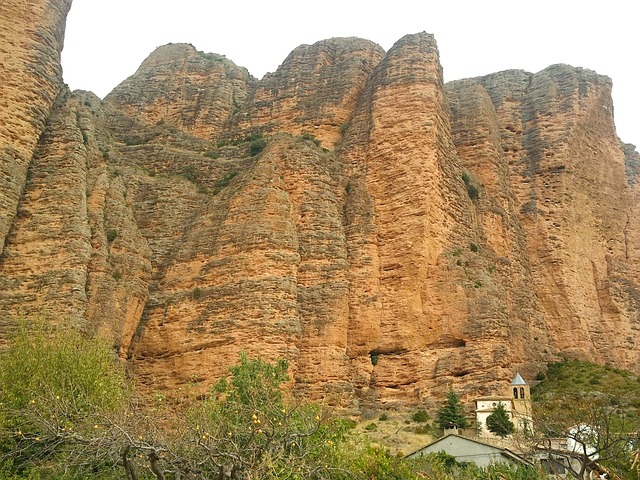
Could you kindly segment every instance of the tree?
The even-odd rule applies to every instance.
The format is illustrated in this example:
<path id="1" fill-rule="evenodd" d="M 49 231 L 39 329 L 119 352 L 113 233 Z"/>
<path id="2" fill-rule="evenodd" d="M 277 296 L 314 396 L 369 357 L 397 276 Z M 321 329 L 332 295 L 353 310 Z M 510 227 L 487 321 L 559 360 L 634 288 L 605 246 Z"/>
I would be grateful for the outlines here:
<path id="1" fill-rule="evenodd" d="M 500 401 L 494 408 L 491 414 L 486 418 L 486 424 L 489 431 L 502 438 L 504 438 L 514 432 L 515 428 L 513 423 L 510 419 L 508 414 L 503 404 Z"/>
<path id="2" fill-rule="evenodd" d="M 463 406 L 460 401 L 459 396 L 450 388 L 446 401 L 438 411 L 436 421 L 438 425 L 441 429 L 453 428 L 454 427 L 463 429 L 468 427 L 468 421 Z"/>
<path id="3" fill-rule="evenodd" d="M 637 478 L 636 473 L 630 471 L 633 460 L 632 447 L 640 445 L 640 383 L 637 376 L 627 371 L 581 361 L 572 360 L 549 364 L 544 380 L 533 391 L 533 428 L 529 435 L 521 440 L 528 445 L 521 445 L 538 455 L 543 454 L 551 463 L 563 466 L 575 479 L 585 479 L 591 470 L 602 474 L 608 470 L 609 478 Z"/>
<path id="4" fill-rule="evenodd" d="M 347 472 L 340 465 L 339 450 L 346 439 L 347 423 L 338 419 L 332 419 L 317 405 L 299 403 L 288 397 L 281 389 L 281 383 L 288 381 L 287 362 L 282 359 L 273 364 L 257 359 L 250 360 L 245 354 L 241 354 L 239 363 L 230 368 L 231 378 L 219 380 L 212 390 L 210 398 L 190 409 L 187 416 L 187 430 L 182 438 L 186 470 L 217 479 L 279 478 L 322 479 L 343 475 L 348 478 Z"/>
<path id="5" fill-rule="evenodd" d="M 288 379 L 287 363 L 282 360 L 272 364 L 259 359 L 251 360 L 242 353 L 239 363 L 230 369 L 230 378 L 219 381 L 206 400 L 195 400 L 189 405 L 175 404 L 166 409 L 161 402 L 155 405 L 135 405 L 123 371 L 108 345 L 70 329 L 58 330 L 49 328 L 23 329 L 12 340 L 10 348 L 0 357 L 0 477 L 28 478 L 124 478 L 128 480 L 177 478 L 230 480 L 283 478 L 300 479 L 350 478 L 341 456 L 348 429 L 347 422 L 329 417 L 318 405 L 295 403 L 280 387 Z"/>
<path id="6" fill-rule="evenodd" d="M 631 463 L 631 453 L 630 446 L 638 443 L 637 425 L 626 412 L 628 406 L 620 405 L 619 401 L 604 394 L 593 394 L 577 393 L 573 395 L 548 398 L 534 405 L 534 433 L 529 440 L 534 451 L 545 452 L 547 457 L 557 463 L 561 463 L 574 478 L 582 480 L 588 476 L 590 470 L 602 473 L 608 473 L 610 478 L 616 478 L 608 471 L 612 466 L 620 473 L 628 469 Z M 563 439 L 562 443 L 554 439 Z"/>
<path id="7" fill-rule="evenodd" d="M 117 363 L 109 346 L 101 340 L 88 338 L 77 330 L 52 327 L 37 319 L 31 325 L 21 322 L 10 340 L 10 346 L 0 356 L 0 466 L 13 472 L 36 471 L 49 471 L 56 464 L 75 465 L 77 449 L 94 453 L 94 447 L 104 435 L 104 424 L 117 415 L 123 415 L 130 397 L 130 390 L 124 371 Z M 96 461 L 110 463 L 104 456 L 96 456 Z M 84 455 L 79 463 L 85 463 L 88 458 Z"/>

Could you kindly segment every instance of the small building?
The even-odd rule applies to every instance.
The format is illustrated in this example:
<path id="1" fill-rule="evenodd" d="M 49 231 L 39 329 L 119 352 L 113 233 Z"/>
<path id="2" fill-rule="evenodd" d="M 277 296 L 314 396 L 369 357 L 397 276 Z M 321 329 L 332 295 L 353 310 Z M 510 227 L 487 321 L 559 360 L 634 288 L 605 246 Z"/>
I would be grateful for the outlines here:
<path id="1" fill-rule="evenodd" d="M 523 431 L 532 427 L 532 412 L 530 394 L 530 388 L 518 372 L 504 394 L 477 398 L 475 401 L 476 405 L 476 419 L 479 435 L 486 437 L 494 437 L 493 433 L 488 430 L 486 426 L 486 422 L 487 418 L 498 404 L 502 404 L 510 419 L 513 423 L 516 431 Z"/>
<path id="2" fill-rule="evenodd" d="M 507 463 L 515 466 L 520 465 L 525 465 L 532 466 L 532 464 L 515 453 L 505 448 L 498 447 L 482 442 L 451 433 L 429 444 L 406 456 L 405 458 L 418 458 L 421 456 L 425 456 L 431 453 L 444 452 L 455 457 L 457 462 L 471 462 L 482 468 L 497 463 Z"/>

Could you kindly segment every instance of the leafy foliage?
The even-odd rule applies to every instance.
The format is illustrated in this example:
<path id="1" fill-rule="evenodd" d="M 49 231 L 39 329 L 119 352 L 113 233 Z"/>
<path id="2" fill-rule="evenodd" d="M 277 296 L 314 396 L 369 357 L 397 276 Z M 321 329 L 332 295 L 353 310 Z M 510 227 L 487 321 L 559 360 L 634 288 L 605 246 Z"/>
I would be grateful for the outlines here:
<path id="1" fill-rule="evenodd" d="M 424 410 L 417 410 L 412 416 L 412 420 L 415 422 L 421 423 L 425 423 L 429 421 L 430 417 L 428 413 Z"/>
<path id="2" fill-rule="evenodd" d="M 298 404 L 286 398 L 281 388 L 282 383 L 288 381 L 287 362 L 282 359 L 272 364 L 258 359 L 250 360 L 245 354 L 241 354 L 239 363 L 230 369 L 231 377 L 218 382 L 212 391 L 212 397 L 191 409 L 188 413 L 186 439 L 193 451 L 182 456 L 190 461 L 189 470 L 228 472 L 231 478 L 332 478 L 333 473 L 343 471 L 338 465 L 338 448 L 345 442 L 348 425 L 342 421 L 328 418 L 317 405 Z"/>
<path id="3" fill-rule="evenodd" d="M 252 135 L 248 138 L 249 142 L 249 153 L 251 156 L 255 156 L 263 151 L 267 144 L 267 141 L 261 134 L 257 133 Z"/>
<path id="4" fill-rule="evenodd" d="M 441 429 L 455 427 L 463 429 L 468 427 L 468 421 L 462 404 L 461 404 L 459 396 L 451 389 L 448 394 L 447 399 L 445 402 L 437 412 L 436 422 Z"/>
<path id="5" fill-rule="evenodd" d="M 116 363 L 109 347 L 102 341 L 86 337 L 76 330 L 48 327 L 41 321 L 32 325 L 20 324 L 7 350 L 0 356 L 0 384 L 2 388 L 0 395 L 0 464 L 6 468 L 9 461 L 13 470 L 23 471 L 47 464 L 52 458 L 70 456 L 69 444 L 95 430 L 99 430 L 104 418 L 122 411 L 128 400 L 130 392 L 123 370 Z"/>
<path id="6" fill-rule="evenodd" d="M 320 146 L 321 144 L 320 140 L 316 138 L 313 134 L 309 133 L 303 133 L 298 137 L 302 140 L 308 140 L 314 143 L 316 146 Z"/>
<path id="7" fill-rule="evenodd" d="M 498 436 L 504 438 L 514 432 L 515 428 L 513 423 L 510 419 L 508 414 L 503 404 L 501 403 L 497 403 L 492 412 L 486 419 L 486 423 L 488 430 Z"/>
<path id="8" fill-rule="evenodd" d="M 625 477 L 631 464 L 631 446 L 637 449 L 640 444 L 638 433 L 640 425 L 640 386 L 635 375 L 627 371 L 581 361 L 572 360 L 550 364 L 544 378 L 533 390 L 534 408 L 534 425 L 535 437 L 553 437 L 568 438 L 572 448 L 564 452 L 547 445 L 546 450 L 553 454 L 573 460 L 576 466 L 569 470 L 575 478 L 583 478 L 589 468 L 613 468 L 616 474 Z"/>
<path id="9" fill-rule="evenodd" d="M 50 479 L 66 480 L 90 478 L 108 480 L 125 478 L 129 480 L 210 479 L 228 480 L 279 479 L 353 480 L 474 479 L 532 480 L 544 477 L 534 470 L 497 465 L 482 469 L 472 465 L 460 464 L 444 453 L 413 460 L 407 460 L 390 454 L 382 448 L 361 443 L 352 431 L 352 425 L 347 421 L 331 417 L 318 405 L 296 402 L 282 386 L 289 381 L 287 361 L 281 360 L 271 363 L 241 355 L 238 363 L 230 369 L 229 376 L 216 384 L 206 400 L 187 399 L 166 409 L 161 394 L 155 404 L 135 405 L 125 373 L 116 361 L 109 345 L 72 330 L 23 326 L 11 340 L 11 346 L 0 357 L 1 404 L 0 413 L 0 478 L 37 480 Z M 462 428 L 467 424 L 458 396 L 451 391 L 439 417 Z"/>
<path id="10" fill-rule="evenodd" d="M 213 194 L 216 195 L 224 188 L 229 185 L 234 178 L 238 175 L 239 171 L 231 171 L 222 176 L 221 178 L 216 181 L 214 187 Z"/>
<path id="11" fill-rule="evenodd" d="M 543 379 L 532 391 L 534 400 L 541 401 L 556 396 L 563 396 L 578 393 L 588 394 L 596 392 L 607 395 L 614 399 L 626 402 L 631 409 L 636 412 L 640 407 L 640 378 L 630 372 L 607 365 L 600 365 L 589 362 L 576 360 L 568 360 L 549 364 L 546 372 L 538 375 Z"/>
<path id="12" fill-rule="evenodd" d="M 462 172 L 462 179 L 465 185 L 469 198 L 474 201 L 478 199 L 480 193 L 478 188 L 472 181 L 470 175 L 466 172 Z"/>

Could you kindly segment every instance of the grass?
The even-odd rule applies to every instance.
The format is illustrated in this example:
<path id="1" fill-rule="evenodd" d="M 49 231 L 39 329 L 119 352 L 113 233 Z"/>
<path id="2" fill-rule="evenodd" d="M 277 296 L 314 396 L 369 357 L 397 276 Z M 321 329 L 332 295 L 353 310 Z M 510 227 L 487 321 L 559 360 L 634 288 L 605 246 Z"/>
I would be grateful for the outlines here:
<path id="1" fill-rule="evenodd" d="M 382 447 L 393 455 L 402 455 L 410 453 L 425 445 L 439 436 L 441 432 L 429 423 L 417 423 L 412 421 L 412 416 L 416 412 L 406 411 L 386 411 L 377 416 L 375 423 L 371 418 L 363 419 L 356 423 L 355 430 L 373 444 Z"/>

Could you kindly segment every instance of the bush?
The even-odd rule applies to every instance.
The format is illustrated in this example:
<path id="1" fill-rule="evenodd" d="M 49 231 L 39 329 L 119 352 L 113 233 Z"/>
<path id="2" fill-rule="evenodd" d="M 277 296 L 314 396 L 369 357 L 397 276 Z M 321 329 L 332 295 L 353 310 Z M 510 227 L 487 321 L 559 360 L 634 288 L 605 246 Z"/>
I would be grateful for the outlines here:
<path id="1" fill-rule="evenodd" d="M 325 417 L 318 406 L 310 404 L 296 404 L 289 401 L 280 387 L 282 383 L 288 381 L 288 366 L 286 361 L 280 360 L 273 364 L 264 362 L 260 359 L 250 360 L 245 354 L 241 354 L 239 363 L 230 368 L 231 378 L 219 381 L 214 387 L 208 400 L 190 410 L 187 416 L 188 429 L 182 440 L 183 444 L 199 446 L 185 460 L 185 466 L 190 472 L 204 474 L 208 471 L 235 471 L 238 478 L 329 478 L 329 471 L 340 462 L 337 453 L 346 438 L 349 423 Z"/>
<path id="2" fill-rule="evenodd" d="M 73 329 L 51 327 L 40 320 L 29 325 L 25 322 L 20 323 L 8 349 L 0 357 L 0 384 L 2 388 L 0 395 L 0 472 L 16 474 L 31 470 L 37 479 L 36 472 L 51 471 L 51 461 L 63 468 L 64 463 L 85 462 L 87 458 L 77 459 L 72 451 L 78 440 L 99 429 L 106 419 L 121 412 L 128 403 L 130 390 L 124 371 L 115 361 L 115 357 L 107 342 L 90 338 Z M 41 478 L 56 478 L 50 472 Z M 83 444 L 82 449 L 91 450 L 90 446 Z"/>
<path id="3" fill-rule="evenodd" d="M 263 151 L 267 144 L 267 140 L 261 136 L 259 136 L 252 139 L 249 144 L 249 152 L 250 156 L 255 156 L 259 154 Z"/>
<path id="4" fill-rule="evenodd" d="M 232 180 L 238 175 L 239 171 L 233 171 L 225 174 L 225 175 L 215 182 L 213 194 L 216 195 L 224 188 L 229 185 Z"/>
<path id="5" fill-rule="evenodd" d="M 316 138 L 313 134 L 309 133 L 304 133 L 298 137 L 302 140 L 308 141 L 312 141 L 316 146 L 320 146 L 321 144 L 320 140 Z"/>
<path id="6" fill-rule="evenodd" d="M 111 243 L 117 238 L 118 234 L 117 230 L 113 229 L 109 229 L 106 233 L 106 236 L 108 243 Z"/>
<path id="7" fill-rule="evenodd" d="M 466 171 L 462 173 L 462 179 L 465 185 L 468 195 L 471 200 L 477 200 L 479 197 L 479 190 L 477 186 L 472 183 L 470 175 Z"/>
<path id="8" fill-rule="evenodd" d="M 429 415 L 426 411 L 422 410 L 419 410 L 413 414 L 411 419 L 415 422 L 421 423 L 425 423 L 429 421 L 430 420 L 430 416 Z"/>
<path id="9" fill-rule="evenodd" d="M 193 183 L 196 183 L 198 179 L 198 173 L 196 167 L 192 165 L 186 165 L 182 170 L 181 174 L 184 178 Z"/>
<path id="10" fill-rule="evenodd" d="M 380 356 L 380 354 L 375 352 L 370 352 L 370 359 L 373 366 L 375 366 L 378 364 Z"/>

